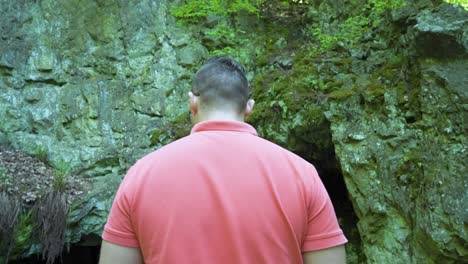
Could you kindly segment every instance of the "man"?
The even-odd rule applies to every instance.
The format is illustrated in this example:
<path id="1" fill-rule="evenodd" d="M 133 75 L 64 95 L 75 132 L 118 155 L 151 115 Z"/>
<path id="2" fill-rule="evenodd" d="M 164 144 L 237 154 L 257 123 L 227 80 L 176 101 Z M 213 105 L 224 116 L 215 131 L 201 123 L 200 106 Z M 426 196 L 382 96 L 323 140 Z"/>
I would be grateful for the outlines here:
<path id="1" fill-rule="evenodd" d="M 344 245 L 347 241 L 338 225 L 331 201 L 314 167 L 294 154 L 257 136 L 255 129 L 243 121 L 252 113 L 254 101 L 248 98 L 249 88 L 242 66 L 227 56 L 211 58 L 195 75 L 190 96 L 190 109 L 194 125 L 190 135 L 174 142 L 142 158 L 128 172 L 117 192 L 107 223 L 104 229 L 100 263 L 104 264 L 129 263 L 204 263 L 238 264 L 243 263 L 327 263 L 345 263 Z"/>

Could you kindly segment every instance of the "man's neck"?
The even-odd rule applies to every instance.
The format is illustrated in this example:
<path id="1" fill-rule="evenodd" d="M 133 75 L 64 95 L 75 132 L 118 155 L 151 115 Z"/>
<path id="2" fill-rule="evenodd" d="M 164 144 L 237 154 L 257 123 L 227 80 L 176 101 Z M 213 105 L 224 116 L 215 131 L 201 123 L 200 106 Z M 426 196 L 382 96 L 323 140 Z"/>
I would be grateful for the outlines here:
<path id="1" fill-rule="evenodd" d="M 244 122 L 244 118 L 243 115 L 236 114 L 234 113 L 230 113 L 218 111 L 212 111 L 208 113 L 200 113 L 196 121 L 196 123 L 202 122 L 205 121 L 235 121 Z"/>

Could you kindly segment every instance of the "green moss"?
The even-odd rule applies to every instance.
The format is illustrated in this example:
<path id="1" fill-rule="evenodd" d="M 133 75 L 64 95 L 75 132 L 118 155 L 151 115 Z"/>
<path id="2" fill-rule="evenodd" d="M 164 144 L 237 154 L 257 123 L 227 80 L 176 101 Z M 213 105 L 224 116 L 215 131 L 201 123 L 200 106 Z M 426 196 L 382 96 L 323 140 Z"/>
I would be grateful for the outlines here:
<path id="1" fill-rule="evenodd" d="M 265 138 L 313 160 L 325 160 L 332 146 L 329 125 L 324 115 L 327 108 L 326 99 L 323 92 L 332 87 L 343 86 L 341 81 L 332 82 L 320 79 L 320 75 L 316 71 L 316 62 L 304 50 L 303 54 L 298 54 L 291 69 L 286 71 L 275 68 L 268 68 L 253 80 L 253 98 L 258 102 L 249 121 L 256 128 L 260 135 Z"/>
<path id="2" fill-rule="evenodd" d="M 161 138 L 161 137 L 164 133 L 161 129 L 157 129 L 159 130 L 156 130 L 152 133 L 150 141 L 151 141 L 151 144 L 149 145 L 153 146 L 157 145 L 160 142 Z"/>
<path id="3" fill-rule="evenodd" d="M 179 116 L 172 123 L 172 128 L 171 130 L 173 135 L 175 139 L 178 139 L 187 136 L 190 132 L 192 125 L 190 115 L 190 113 L 186 113 Z"/>
<path id="4" fill-rule="evenodd" d="M 442 0 L 445 2 L 452 4 L 457 4 L 461 5 L 464 9 L 468 11 L 468 1 L 466 0 Z"/>
<path id="5" fill-rule="evenodd" d="M 329 90 L 335 90 L 341 88 L 344 84 L 345 83 L 341 80 L 337 80 L 329 82 L 326 84 L 326 88 Z"/>
<path id="6" fill-rule="evenodd" d="M 168 123 L 164 125 L 159 129 L 153 131 L 151 138 L 151 147 L 159 144 L 164 145 L 181 138 L 187 136 L 190 132 L 192 125 L 190 115 L 190 113 L 185 113 L 178 116 L 174 119 Z"/>
<path id="7" fill-rule="evenodd" d="M 340 89 L 342 90 L 337 90 L 330 93 L 328 96 L 329 99 L 339 100 L 343 100 L 347 98 L 356 94 L 358 92 L 354 89 Z"/>
<path id="8" fill-rule="evenodd" d="M 257 77 L 257 79 L 254 83 L 253 97 L 262 101 L 282 101 L 289 110 L 294 113 L 300 110 L 303 105 L 303 102 L 313 99 L 315 93 L 319 91 L 327 90 L 329 84 L 321 80 L 318 73 L 316 71 L 312 59 L 307 57 L 305 54 L 300 54 L 296 56 L 301 59 L 293 62 L 292 69 L 287 71 L 281 71 L 275 68 L 268 69 L 261 77 Z"/>
<path id="9" fill-rule="evenodd" d="M 365 93 L 366 95 L 373 96 L 379 96 L 384 95 L 385 91 L 385 89 L 377 87 L 375 88 L 366 90 Z"/>
<path id="10" fill-rule="evenodd" d="M 336 59 L 335 64 L 340 65 L 345 65 L 350 64 L 354 61 L 350 58 L 342 58 L 337 60 Z"/>
<path id="11" fill-rule="evenodd" d="M 0 75 L 2 76 L 6 76 L 11 75 L 12 70 L 11 68 L 0 65 Z"/>

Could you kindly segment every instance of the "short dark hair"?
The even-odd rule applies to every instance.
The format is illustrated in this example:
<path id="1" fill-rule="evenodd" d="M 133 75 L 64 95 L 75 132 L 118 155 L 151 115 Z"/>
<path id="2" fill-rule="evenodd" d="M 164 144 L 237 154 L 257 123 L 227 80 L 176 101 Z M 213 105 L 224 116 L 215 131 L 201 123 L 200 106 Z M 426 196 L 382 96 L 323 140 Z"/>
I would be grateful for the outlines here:
<path id="1" fill-rule="evenodd" d="M 245 77 L 244 68 L 236 61 L 228 56 L 217 56 L 210 59 L 198 70 L 194 76 L 192 86 L 192 93 L 197 96 L 199 96 L 202 103 L 210 107 L 218 108 L 233 107 L 240 113 L 245 109 L 245 106 L 249 98 L 249 88 L 247 78 Z"/>

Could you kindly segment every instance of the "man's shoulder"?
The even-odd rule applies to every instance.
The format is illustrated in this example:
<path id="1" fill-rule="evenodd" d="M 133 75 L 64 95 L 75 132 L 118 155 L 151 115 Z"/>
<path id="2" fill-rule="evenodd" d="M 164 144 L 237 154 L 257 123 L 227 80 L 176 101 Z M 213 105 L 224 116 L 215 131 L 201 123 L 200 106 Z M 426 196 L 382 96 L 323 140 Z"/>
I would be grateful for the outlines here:
<path id="1" fill-rule="evenodd" d="M 298 162 L 310 163 L 295 153 L 280 145 L 276 143 L 263 138 L 259 137 L 259 142 L 265 147 L 263 148 L 269 149 L 274 152 L 278 153 L 278 154 L 287 156 L 288 158 Z"/>
<path id="2" fill-rule="evenodd" d="M 167 165 L 173 164 L 175 162 L 183 162 L 179 164 L 187 164 L 191 159 L 198 160 L 200 156 L 207 152 L 206 150 L 210 148 L 212 143 L 205 141 L 206 138 L 198 137 L 201 135 L 191 134 L 161 147 L 148 154 L 139 160 L 138 163 L 143 164 L 154 164 L 156 160 L 159 163 L 163 162 Z M 236 144 L 236 146 L 243 145 L 246 151 L 255 151 L 258 155 L 268 159 L 286 159 L 296 165 L 311 166 L 311 164 L 298 155 L 282 146 L 273 142 L 258 136 L 249 135 L 242 139 L 242 144 Z M 216 147 L 223 148 L 220 144 Z"/>
<path id="3" fill-rule="evenodd" d="M 190 135 L 185 137 L 181 138 L 159 148 L 149 153 L 138 160 L 138 163 L 152 162 L 156 159 L 170 159 L 174 156 L 178 156 L 186 154 L 190 149 L 194 147 L 193 141 Z"/>

